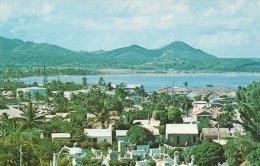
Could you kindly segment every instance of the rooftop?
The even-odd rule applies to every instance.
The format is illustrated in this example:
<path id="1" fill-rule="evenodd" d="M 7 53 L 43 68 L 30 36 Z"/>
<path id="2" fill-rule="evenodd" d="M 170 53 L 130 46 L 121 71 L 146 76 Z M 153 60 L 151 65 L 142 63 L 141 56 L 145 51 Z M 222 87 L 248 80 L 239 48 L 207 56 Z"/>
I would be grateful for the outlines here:
<path id="1" fill-rule="evenodd" d="M 198 134 L 198 131 L 197 124 L 166 124 L 166 134 Z"/>
<path id="2" fill-rule="evenodd" d="M 71 137 L 70 133 L 51 133 L 51 137 L 54 138 L 70 138 Z"/>
<path id="3" fill-rule="evenodd" d="M 84 133 L 88 136 L 86 137 L 112 137 L 112 132 L 110 128 L 106 129 L 84 129 Z"/>
<path id="4" fill-rule="evenodd" d="M 116 130 L 116 136 L 126 136 L 128 131 L 129 130 Z"/>

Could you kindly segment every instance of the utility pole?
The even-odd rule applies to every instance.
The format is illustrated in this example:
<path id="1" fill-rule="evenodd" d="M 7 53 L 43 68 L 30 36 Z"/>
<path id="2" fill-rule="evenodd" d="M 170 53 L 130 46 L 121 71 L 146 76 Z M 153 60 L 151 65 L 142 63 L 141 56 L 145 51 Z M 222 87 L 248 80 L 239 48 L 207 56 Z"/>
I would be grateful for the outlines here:
<path id="1" fill-rule="evenodd" d="M 174 93 L 174 81 L 173 79 L 172 90 L 173 95 Z"/>
<path id="2" fill-rule="evenodd" d="M 22 150 L 22 146 L 20 145 L 19 151 L 20 155 L 20 166 L 22 166 L 22 152 L 23 154 Z"/>
<path id="3" fill-rule="evenodd" d="M 44 86 L 47 82 L 47 77 L 45 63 L 44 65 L 44 72 L 43 70 L 44 74 L 43 72 L 44 76 L 44 81 L 43 79 Z"/>

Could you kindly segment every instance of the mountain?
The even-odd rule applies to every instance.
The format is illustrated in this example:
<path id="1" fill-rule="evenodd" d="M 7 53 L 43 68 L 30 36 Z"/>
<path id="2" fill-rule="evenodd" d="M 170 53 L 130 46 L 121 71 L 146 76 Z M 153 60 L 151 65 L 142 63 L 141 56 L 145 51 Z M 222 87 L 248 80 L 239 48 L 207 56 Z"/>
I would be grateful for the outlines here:
<path id="1" fill-rule="evenodd" d="M 199 49 L 196 49 L 181 41 L 176 41 L 172 43 L 160 49 L 160 50 L 162 53 L 162 57 L 166 57 L 170 59 L 175 59 L 192 60 L 199 60 L 212 59 L 216 59 L 216 57 L 207 53 L 206 53 Z"/>
<path id="2" fill-rule="evenodd" d="M 137 45 L 133 45 L 109 51 L 102 50 L 93 52 L 80 51 L 80 52 L 67 49 L 58 46 L 45 43 L 24 42 L 24 41 L 16 39 L 8 39 L 0 36 L 0 68 L 6 68 L 15 67 L 19 68 L 34 67 L 42 67 L 44 64 L 48 67 L 70 67 L 90 69 L 104 69 L 108 68 L 115 69 L 130 69 L 143 70 L 166 71 L 173 69 L 179 71 L 207 71 L 211 72 L 226 71 L 260 71 L 260 60 L 256 59 L 236 59 L 228 58 L 230 59 L 221 58 L 211 55 L 199 49 L 194 48 L 187 44 L 181 41 L 176 41 L 161 48 L 157 49 L 147 49 Z"/>

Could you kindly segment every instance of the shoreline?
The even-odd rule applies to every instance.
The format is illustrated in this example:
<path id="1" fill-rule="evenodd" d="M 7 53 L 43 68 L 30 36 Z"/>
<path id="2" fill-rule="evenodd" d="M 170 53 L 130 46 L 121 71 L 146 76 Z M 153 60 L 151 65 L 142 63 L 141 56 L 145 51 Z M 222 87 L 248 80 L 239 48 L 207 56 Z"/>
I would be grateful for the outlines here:
<path id="1" fill-rule="evenodd" d="M 92 77 L 101 76 L 101 77 L 114 76 L 124 77 L 131 76 L 149 77 L 151 76 L 151 77 L 155 76 L 158 77 L 175 76 L 212 76 L 226 76 L 230 77 L 241 76 L 260 76 L 260 73 L 246 73 L 234 72 L 216 73 L 207 73 L 203 72 L 201 73 L 105 73 L 90 75 L 65 75 L 67 74 L 61 75 L 49 75 L 46 77 L 51 77 L 72 76 Z M 43 77 L 43 75 L 39 76 L 35 75 L 35 76 L 22 77 L 19 79 L 23 78 L 36 77 Z M 15 77 L 14 79 L 16 79 Z"/>

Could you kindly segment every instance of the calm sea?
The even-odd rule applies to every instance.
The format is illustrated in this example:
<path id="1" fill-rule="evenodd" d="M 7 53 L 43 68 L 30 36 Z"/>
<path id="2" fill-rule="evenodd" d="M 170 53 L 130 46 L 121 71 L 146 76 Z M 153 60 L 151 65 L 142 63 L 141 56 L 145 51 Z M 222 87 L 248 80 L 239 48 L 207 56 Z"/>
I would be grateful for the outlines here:
<path id="1" fill-rule="evenodd" d="M 212 74 L 210 75 L 192 75 L 160 76 L 151 76 L 129 75 L 103 75 L 85 76 L 87 78 L 87 82 L 91 84 L 97 83 L 99 78 L 102 77 L 104 78 L 106 82 L 110 82 L 113 84 L 125 83 L 130 84 L 142 84 L 145 88 L 145 89 L 150 91 L 157 90 L 162 88 L 171 86 L 180 87 L 184 87 L 184 82 L 188 82 L 188 87 L 205 87 L 209 84 L 211 84 L 215 87 L 225 87 L 236 88 L 239 86 L 245 86 L 249 84 L 254 81 L 260 81 L 260 75 L 234 75 Z M 70 82 L 81 83 L 84 76 L 51 76 L 47 78 L 49 82 L 52 80 L 59 80 L 63 82 Z M 35 82 L 39 83 L 43 83 L 43 77 L 28 77 L 20 79 L 26 82 L 25 83 L 31 84 L 31 83 Z"/>

